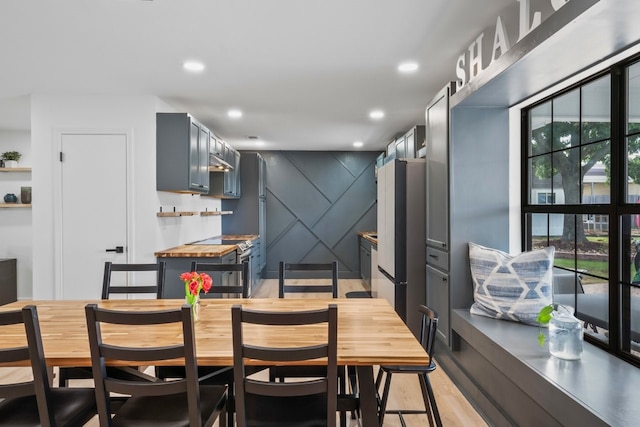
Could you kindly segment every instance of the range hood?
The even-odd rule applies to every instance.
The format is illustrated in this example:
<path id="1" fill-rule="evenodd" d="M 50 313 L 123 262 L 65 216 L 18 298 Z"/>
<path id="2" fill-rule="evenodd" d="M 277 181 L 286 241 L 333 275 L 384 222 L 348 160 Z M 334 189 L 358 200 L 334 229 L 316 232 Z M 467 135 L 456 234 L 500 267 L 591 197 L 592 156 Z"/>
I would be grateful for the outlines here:
<path id="1" fill-rule="evenodd" d="M 234 169 L 233 166 L 213 153 L 209 153 L 209 171 L 214 172 L 224 172 L 229 171 Z"/>

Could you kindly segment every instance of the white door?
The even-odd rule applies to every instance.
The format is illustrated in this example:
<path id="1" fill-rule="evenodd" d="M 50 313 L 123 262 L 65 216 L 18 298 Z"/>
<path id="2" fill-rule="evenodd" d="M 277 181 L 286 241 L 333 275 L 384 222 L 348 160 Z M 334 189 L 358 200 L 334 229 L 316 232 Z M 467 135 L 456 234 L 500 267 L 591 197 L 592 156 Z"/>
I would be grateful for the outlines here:
<path id="1" fill-rule="evenodd" d="M 84 134 L 62 133 L 60 137 L 62 160 L 60 164 L 60 201 L 58 205 L 59 245 L 59 281 L 57 299 L 95 299 L 100 298 L 105 261 L 126 263 L 127 238 L 127 134 Z"/>

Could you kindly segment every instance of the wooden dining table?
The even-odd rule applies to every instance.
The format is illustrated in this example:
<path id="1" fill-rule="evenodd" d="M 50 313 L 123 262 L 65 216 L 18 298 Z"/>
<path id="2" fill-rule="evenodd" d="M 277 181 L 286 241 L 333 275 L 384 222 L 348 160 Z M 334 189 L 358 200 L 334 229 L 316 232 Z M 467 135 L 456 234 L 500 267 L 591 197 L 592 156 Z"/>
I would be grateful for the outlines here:
<path id="1" fill-rule="evenodd" d="M 337 361 L 339 365 L 354 366 L 357 373 L 363 426 L 378 426 L 376 393 L 373 374 L 373 365 L 429 365 L 429 356 L 391 306 L 383 299 L 285 299 L 257 298 L 253 299 L 202 299 L 199 320 L 194 323 L 198 364 L 204 366 L 233 366 L 231 316 L 231 305 L 239 304 L 248 309 L 272 311 L 295 311 L 325 308 L 330 304 L 338 304 L 338 340 Z M 184 301 L 177 299 L 151 299 L 113 300 L 70 300 L 20 301 L 0 306 L 0 311 L 16 309 L 29 304 L 37 306 L 40 323 L 45 357 L 49 366 L 91 366 L 90 354 L 84 308 L 87 304 L 94 303 L 101 307 L 117 310 L 151 311 L 182 307 Z M 258 345 L 276 346 L 281 345 L 310 345 L 327 331 L 318 326 L 290 327 L 286 330 L 246 325 L 243 334 L 246 341 Z M 120 326 L 104 325 L 103 332 L 105 341 L 122 345 L 147 343 L 151 346 L 174 343 L 182 338 L 179 326 L 174 329 L 155 326 L 124 328 Z M 6 334 L 2 335 L 2 347 L 24 345 L 24 333 Z M 315 360 L 305 364 L 323 364 L 327 361 Z M 166 361 L 162 364 L 179 364 L 181 361 Z"/>

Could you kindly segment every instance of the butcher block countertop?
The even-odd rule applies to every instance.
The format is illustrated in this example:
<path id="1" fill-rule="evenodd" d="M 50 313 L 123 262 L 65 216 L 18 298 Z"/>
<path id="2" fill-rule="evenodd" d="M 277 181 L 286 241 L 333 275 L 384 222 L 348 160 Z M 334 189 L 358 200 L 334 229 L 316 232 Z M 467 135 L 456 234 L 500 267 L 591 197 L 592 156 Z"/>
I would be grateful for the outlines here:
<path id="1" fill-rule="evenodd" d="M 182 245 L 153 253 L 157 257 L 220 257 L 232 252 L 236 251 L 237 247 L 236 245 Z"/>
<path id="2" fill-rule="evenodd" d="M 203 245 L 195 244 L 185 244 L 179 246 L 155 252 L 154 256 L 162 258 L 167 257 L 179 258 L 184 257 L 220 257 L 237 250 L 237 245 L 233 244 L 207 244 Z M 254 240 L 260 237 L 257 235 L 223 235 L 214 237 L 215 239 L 228 240 L 238 240 L 242 241 L 249 240 Z"/>
<path id="3" fill-rule="evenodd" d="M 377 246 L 377 232 L 375 231 L 359 231 L 358 234 L 360 236 Z"/>

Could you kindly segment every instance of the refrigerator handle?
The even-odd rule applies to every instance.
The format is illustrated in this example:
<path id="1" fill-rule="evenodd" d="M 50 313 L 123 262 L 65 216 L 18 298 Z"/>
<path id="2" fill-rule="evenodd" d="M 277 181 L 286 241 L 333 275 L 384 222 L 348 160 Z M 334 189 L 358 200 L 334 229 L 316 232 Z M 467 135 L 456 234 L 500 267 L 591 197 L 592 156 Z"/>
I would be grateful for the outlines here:
<path id="1" fill-rule="evenodd" d="M 395 278 L 392 276 L 386 271 L 381 267 L 378 264 L 378 270 L 389 280 L 394 283 L 395 283 Z"/>

